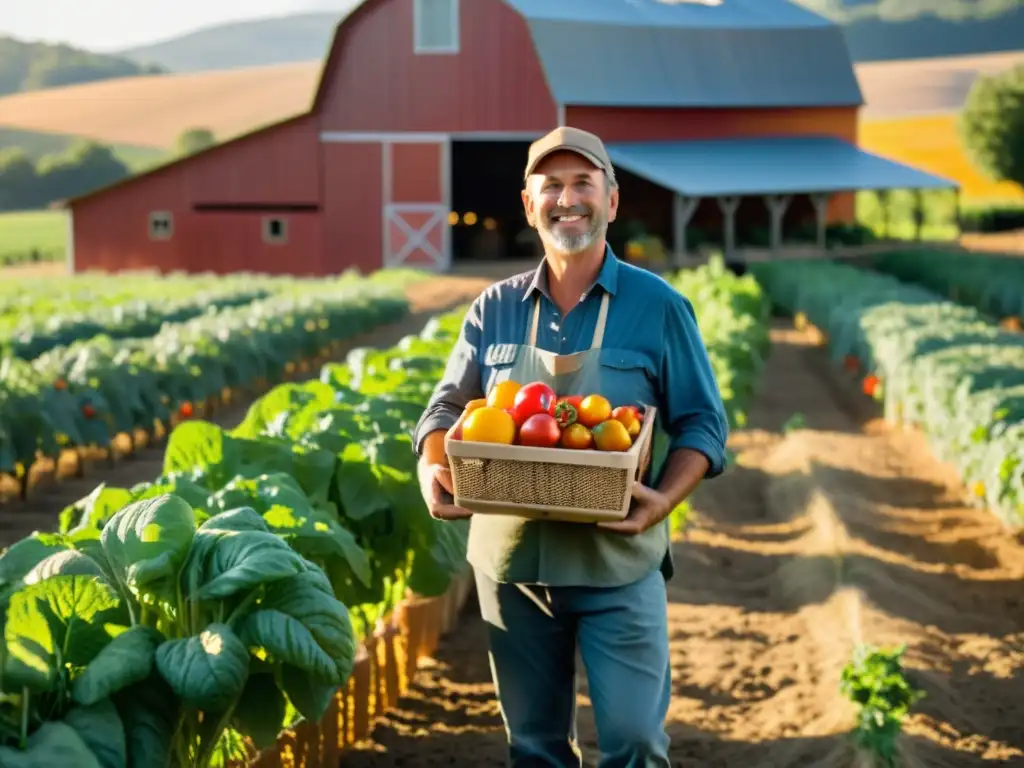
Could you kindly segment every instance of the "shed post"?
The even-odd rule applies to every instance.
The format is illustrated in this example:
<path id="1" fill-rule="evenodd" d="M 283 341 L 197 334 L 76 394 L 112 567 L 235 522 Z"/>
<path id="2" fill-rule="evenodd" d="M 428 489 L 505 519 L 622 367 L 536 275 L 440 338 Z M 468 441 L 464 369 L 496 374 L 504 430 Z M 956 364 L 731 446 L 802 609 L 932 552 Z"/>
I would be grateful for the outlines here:
<path id="1" fill-rule="evenodd" d="M 687 251 L 686 234 L 686 229 L 698 206 L 700 198 L 685 196 L 677 193 L 674 197 L 673 217 L 674 237 L 674 256 L 675 266 L 681 266 L 681 262 Z"/>
<path id="2" fill-rule="evenodd" d="M 777 253 L 781 245 L 782 235 L 782 224 L 785 213 L 792 199 L 791 195 L 766 195 L 764 199 L 770 215 L 770 245 L 773 253 Z"/>
<path id="3" fill-rule="evenodd" d="M 826 246 L 826 221 L 829 198 L 829 194 L 820 192 L 809 195 L 815 209 L 816 219 L 817 234 L 816 238 L 817 246 L 823 250 Z"/>
<path id="4" fill-rule="evenodd" d="M 740 197 L 736 196 L 719 196 L 716 201 L 725 218 L 725 252 L 727 256 L 731 255 L 735 250 L 735 236 L 736 232 L 735 223 L 735 215 L 740 203 Z"/>

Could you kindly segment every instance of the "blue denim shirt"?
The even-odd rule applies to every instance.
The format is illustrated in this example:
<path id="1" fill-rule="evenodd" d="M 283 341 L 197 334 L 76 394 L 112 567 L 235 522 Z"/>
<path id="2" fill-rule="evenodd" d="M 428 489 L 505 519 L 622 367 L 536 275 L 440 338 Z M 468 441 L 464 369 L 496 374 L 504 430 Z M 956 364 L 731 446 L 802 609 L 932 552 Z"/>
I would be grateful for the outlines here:
<path id="1" fill-rule="evenodd" d="M 633 350 L 641 358 L 654 383 L 655 400 L 668 441 L 668 451 L 686 447 L 704 454 L 710 462 L 709 479 L 724 471 L 728 425 L 724 407 L 698 327 L 691 302 L 658 275 L 619 260 L 608 247 L 605 262 L 594 283 L 578 304 L 563 318 L 548 289 L 546 263 L 543 259 L 537 269 L 491 285 L 472 304 L 445 371 L 414 433 L 415 450 L 420 453 L 424 437 L 432 431 L 451 428 L 469 400 L 482 397 L 491 373 L 483 354 L 492 343 L 523 343 L 530 321 L 534 296 L 540 293 L 541 303 L 537 345 L 563 355 L 588 349 L 596 326 L 602 290 L 612 294 L 604 343 L 604 347 Z"/>

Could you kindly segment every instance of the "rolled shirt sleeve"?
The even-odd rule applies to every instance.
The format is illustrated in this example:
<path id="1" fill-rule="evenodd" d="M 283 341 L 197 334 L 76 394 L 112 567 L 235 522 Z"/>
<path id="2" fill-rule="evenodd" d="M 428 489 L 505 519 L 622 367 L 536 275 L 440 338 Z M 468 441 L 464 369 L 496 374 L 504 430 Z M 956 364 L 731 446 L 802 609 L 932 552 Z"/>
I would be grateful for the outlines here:
<path id="1" fill-rule="evenodd" d="M 668 303 L 665 315 L 665 340 L 659 374 L 662 385 L 665 411 L 663 426 L 670 439 L 669 450 L 688 448 L 702 453 L 710 463 L 706 478 L 715 477 L 724 471 L 726 458 L 725 449 L 728 436 L 728 422 L 723 403 L 707 351 L 700 334 L 692 304 L 684 295 L 676 294 Z"/>
<path id="2" fill-rule="evenodd" d="M 458 338 L 448 359 L 443 377 L 438 383 L 425 410 L 419 420 L 413 434 L 413 444 L 417 455 L 421 454 L 424 437 L 437 430 L 447 430 L 457 422 L 467 403 L 471 400 L 483 397 L 479 354 L 482 332 L 482 314 L 481 301 L 479 297 L 471 306 L 465 318 Z"/>

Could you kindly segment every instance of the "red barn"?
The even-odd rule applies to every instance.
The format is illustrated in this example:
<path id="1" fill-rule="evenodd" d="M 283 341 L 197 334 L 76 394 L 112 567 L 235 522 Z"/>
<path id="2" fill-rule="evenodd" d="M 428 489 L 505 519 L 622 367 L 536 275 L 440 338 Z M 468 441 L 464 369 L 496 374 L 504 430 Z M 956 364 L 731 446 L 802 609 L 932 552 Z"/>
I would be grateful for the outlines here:
<path id="1" fill-rule="evenodd" d="M 603 136 L 620 176 L 622 199 L 619 227 L 637 222 L 681 253 L 695 229 L 724 230 L 726 248 L 734 247 L 738 221 L 762 224 L 776 244 L 785 228 L 806 223 L 852 220 L 854 190 L 953 186 L 946 181 L 862 152 L 856 146 L 861 94 L 840 27 L 786 0 L 365 0 L 339 24 L 309 112 L 71 201 L 73 270 L 138 268 L 328 274 L 353 266 L 365 271 L 404 264 L 446 269 L 457 259 L 487 248 L 498 254 L 514 250 L 525 225 L 518 193 L 528 143 L 560 123 L 586 128 Z"/>

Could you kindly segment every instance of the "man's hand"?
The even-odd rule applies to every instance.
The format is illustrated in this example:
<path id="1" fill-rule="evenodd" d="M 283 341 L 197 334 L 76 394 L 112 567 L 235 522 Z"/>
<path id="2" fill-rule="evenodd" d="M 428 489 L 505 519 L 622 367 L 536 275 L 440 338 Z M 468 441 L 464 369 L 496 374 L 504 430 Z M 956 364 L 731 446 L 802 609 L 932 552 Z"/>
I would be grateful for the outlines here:
<path id="1" fill-rule="evenodd" d="M 446 520 L 463 519 L 471 516 L 472 512 L 454 504 L 452 476 L 450 468 L 441 464 L 424 464 L 421 468 L 421 488 L 431 516 L 437 519 Z"/>
<path id="2" fill-rule="evenodd" d="M 671 501 L 666 495 L 639 482 L 634 482 L 632 496 L 634 501 L 626 518 L 620 521 L 598 523 L 598 527 L 625 535 L 637 535 L 662 522 L 672 511 L 673 507 Z"/>

